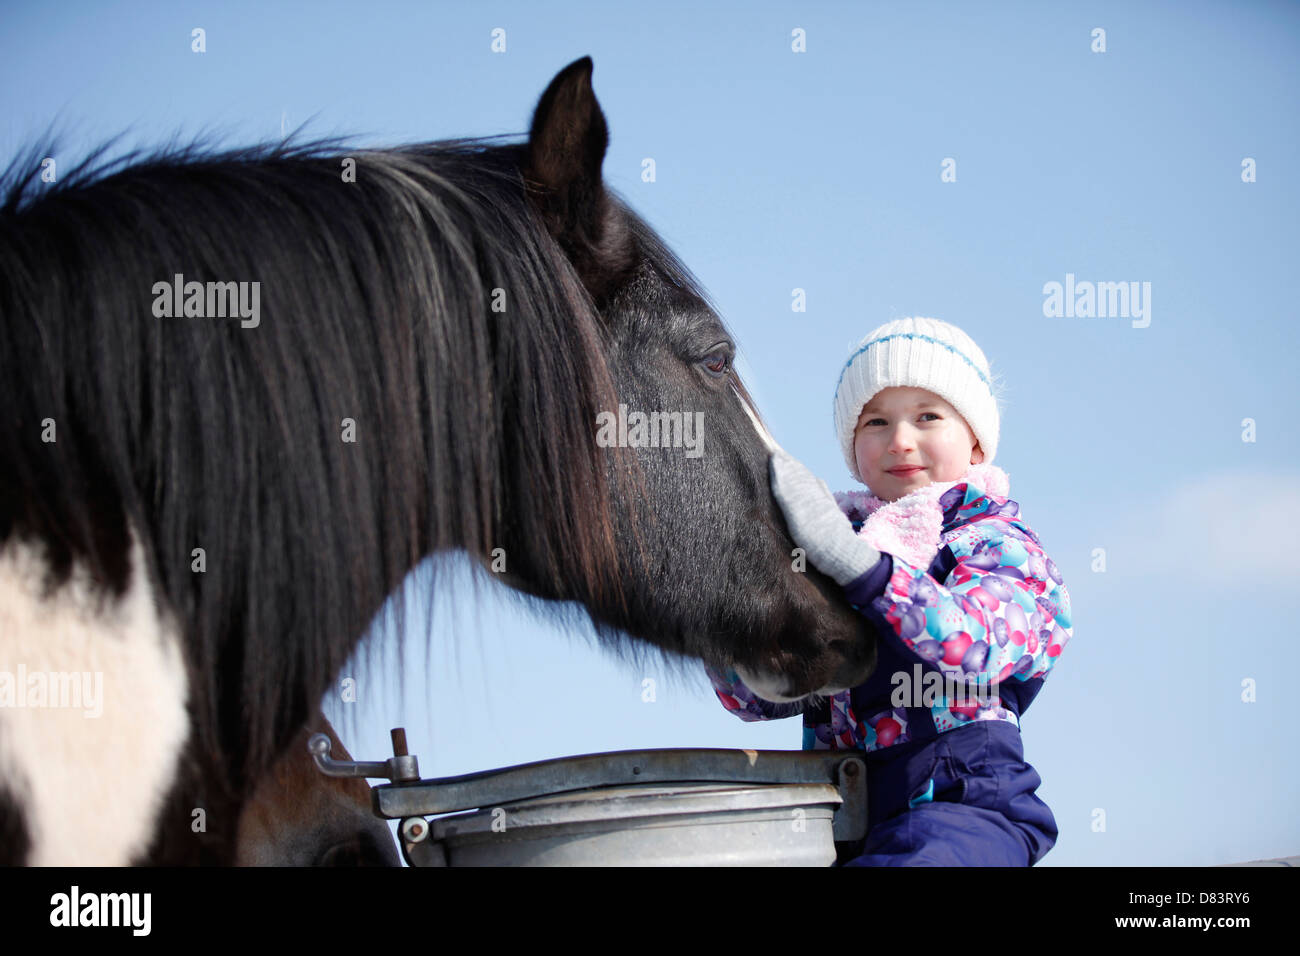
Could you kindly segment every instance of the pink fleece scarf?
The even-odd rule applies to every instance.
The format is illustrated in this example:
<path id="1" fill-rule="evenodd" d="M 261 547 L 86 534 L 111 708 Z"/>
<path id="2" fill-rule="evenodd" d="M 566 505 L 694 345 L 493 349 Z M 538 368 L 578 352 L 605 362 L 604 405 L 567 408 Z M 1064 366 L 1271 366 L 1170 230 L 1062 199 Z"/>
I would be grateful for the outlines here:
<path id="1" fill-rule="evenodd" d="M 858 533 L 875 549 L 896 556 L 914 567 L 929 568 L 942 544 L 943 510 L 938 502 L 946 491 L 960 484 L 968 484 L 989 495 L 1005 499 L 1009 494 L 1009 477 L 1002 469 L 990 464 L 972 464 L 962 477 L 954 481 L 932 483 L 892 502 L 886 502 L 867 491 L 836 492 L 833 496 L 850 520 L 864 520 L 864 525 Z"/>

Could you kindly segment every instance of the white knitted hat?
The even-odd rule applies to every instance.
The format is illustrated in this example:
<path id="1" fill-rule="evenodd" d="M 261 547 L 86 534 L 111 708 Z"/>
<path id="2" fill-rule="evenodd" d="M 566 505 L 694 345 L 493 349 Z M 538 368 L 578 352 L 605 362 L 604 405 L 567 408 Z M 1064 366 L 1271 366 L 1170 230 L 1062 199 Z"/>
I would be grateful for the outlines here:
<path id="1" fill-rule="evenodd" d="M 999 433 L 999 412 L 994 394 L 989 364 L 983 352 L 967 334 L 955 326 L 932 318 L 909 317 L 884 324 L 865 337 L 846 362 L 837 385 L 834 403 L 836 433 L 852 477 L 865 484 L 857 466 L 853 443 L 859 414 L 877 393 L 889 387 L 918 387 L 939 395 L 960 413 L 970 427 L 984 453 L 983 464 L 991 464 L 996 453 Z"/>

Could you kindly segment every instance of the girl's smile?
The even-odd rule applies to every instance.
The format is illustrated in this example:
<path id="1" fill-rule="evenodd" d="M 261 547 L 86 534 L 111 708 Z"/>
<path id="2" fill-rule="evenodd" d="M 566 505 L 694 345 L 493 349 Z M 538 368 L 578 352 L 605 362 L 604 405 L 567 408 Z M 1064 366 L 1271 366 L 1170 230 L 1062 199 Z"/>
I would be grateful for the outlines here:
<path id="1" fill-rule="evenodd" d="M 862 410 L 855 433 L 854 450 L 859 471 L 874 495 L 891 502 L 932 482 L 952 481 L 961 477 L 971 465 L 983 461 L 983 452 L 965 420 L 948 403 L 933 392 L 915 387 L 892 387 L 881 390 Z"/>

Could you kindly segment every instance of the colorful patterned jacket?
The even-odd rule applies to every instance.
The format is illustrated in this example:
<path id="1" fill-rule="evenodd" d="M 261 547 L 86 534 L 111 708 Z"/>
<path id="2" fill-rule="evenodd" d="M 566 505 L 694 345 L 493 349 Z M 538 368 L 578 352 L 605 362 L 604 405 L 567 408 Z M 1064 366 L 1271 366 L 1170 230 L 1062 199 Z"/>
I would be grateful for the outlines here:
<path id="1" fill-rule="evenodd" d="M 870 752 L 913 741 L 926 740 L 975 720 L 1001 720 L 1017 725 L 1073 633 L 1069 596 L 1056 565 L 1046 556 L 1034 531 L 1020 517 L 1018 504 L 1009 498 L 1009 477 L 994 465 L 975 465 L 958 481 L 932 484 L 889 504 L 865 492 L 836 493 L 835 497 L 856 531 L 883 554 L 877 564 L 844 588 L 849 601 L 874 624 L 880 640 L 877 671 L 863 684 L 829 698 L 810 697 L 794 703 L 774 703 L 756 697 L 734 672 L 724 673 L 705 667 L 722 704 L 744 721 L 767 720 L 803 714 L 805 750 L 858 748 Z"/>

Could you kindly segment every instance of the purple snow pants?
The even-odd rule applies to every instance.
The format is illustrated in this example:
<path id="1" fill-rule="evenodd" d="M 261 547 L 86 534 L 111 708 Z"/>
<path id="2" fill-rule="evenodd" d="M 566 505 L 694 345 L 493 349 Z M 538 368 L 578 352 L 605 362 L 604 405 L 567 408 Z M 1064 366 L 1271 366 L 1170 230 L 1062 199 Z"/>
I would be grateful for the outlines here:
<path id="1" fill-rule="evenodd" d="M 1020 731 L 1007 721 L 977 721 L 920 744 L 900 744 L 898 753 L 867 754 L 868 776 L 869 829 L 861 850 L 845 866 L 1029 866 L 1041 859 L 1054 845 L 1058 832 L 1052 812 L 1034 792 L 1042 781 L 1033 767 L 1024 762 Z"/>

